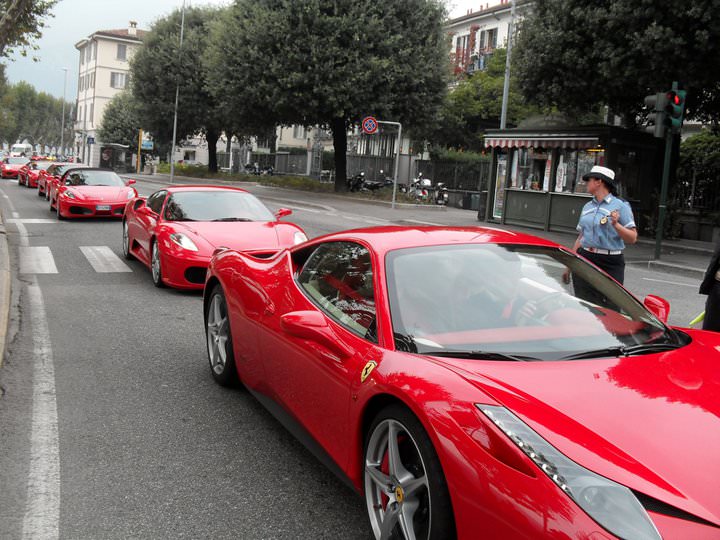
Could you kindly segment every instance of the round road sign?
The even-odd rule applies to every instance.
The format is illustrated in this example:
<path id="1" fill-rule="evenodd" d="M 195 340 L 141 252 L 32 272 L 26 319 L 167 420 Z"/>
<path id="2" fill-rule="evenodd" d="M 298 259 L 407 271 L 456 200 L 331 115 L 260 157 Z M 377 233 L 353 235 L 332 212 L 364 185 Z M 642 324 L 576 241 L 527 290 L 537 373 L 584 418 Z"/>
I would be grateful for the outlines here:
<path id="1" fill-rule="evenodd" d="M 363 133 L 368 134 L 373 134 L 377 131 L 378 127 L 378 122 L 373 116 L 368 116 L 363 119 L 361 125 Z"/>

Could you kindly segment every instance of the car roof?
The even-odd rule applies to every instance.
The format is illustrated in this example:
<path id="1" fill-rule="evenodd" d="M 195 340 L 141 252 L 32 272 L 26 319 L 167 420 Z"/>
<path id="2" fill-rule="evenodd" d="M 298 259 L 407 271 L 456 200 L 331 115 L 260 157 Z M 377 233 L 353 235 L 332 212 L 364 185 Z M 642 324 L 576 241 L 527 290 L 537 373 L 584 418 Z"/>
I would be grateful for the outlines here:
<path id="1" fill-rule="evenodd" d="M 208 185 L 171 185 L 164 188 L 170 193 L 189 192 L 212 191 L 232 191 L 246 193 L 250 193 L 246 190 L 238 187 L 232 186 Z"/>
<path id="2" fill-rule="evenodd" d="M 338 232 L 316 238 L 310 241 L 314 244 L 320 241 L 331 241 L 346 240 L 360 242 L 372 246 L 374 251 L 380 256 L 392 250 L 416 247 L 434 246 L 453 244 L 515 244 L 562 247 L 555 243 L 542 238 L 527 234 L 489 227 L 468 227 L 422 226 L 415 227 L 405 226 L 379 226 Z"/>

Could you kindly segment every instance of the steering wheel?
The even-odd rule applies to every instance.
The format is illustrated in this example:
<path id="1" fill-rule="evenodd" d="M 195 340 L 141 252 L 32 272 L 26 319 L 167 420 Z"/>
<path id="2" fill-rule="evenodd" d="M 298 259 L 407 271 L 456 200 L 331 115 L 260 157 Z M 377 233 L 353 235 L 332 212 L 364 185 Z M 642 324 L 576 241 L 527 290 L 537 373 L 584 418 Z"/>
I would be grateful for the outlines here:
<path id="1" fill-rule="evenodd" d="M 567 307 L 568 305 L 565 299 L 565 293 L 560 291 L 555 291 L 548 293 L 536 300 L 529 300 L 520 307 L 515 317 L 516 326 L 527 326 L 532 320 L 544 323 L 547 316 L 551 312 L 560 308 Z"/>

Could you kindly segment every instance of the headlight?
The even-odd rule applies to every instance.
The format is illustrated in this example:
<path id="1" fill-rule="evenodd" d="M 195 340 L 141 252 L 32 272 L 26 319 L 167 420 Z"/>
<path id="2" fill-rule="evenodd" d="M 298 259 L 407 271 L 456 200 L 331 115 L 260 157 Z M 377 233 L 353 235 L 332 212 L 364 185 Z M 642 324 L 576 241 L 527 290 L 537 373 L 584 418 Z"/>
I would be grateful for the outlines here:
<path id="1" fill-rule="evenodd" d="M 296 245 L 302 243 L 306 241 L 307 241 L 307 236 L 303 233 L 299 231 L 294 232 L 294 239 L 293 237 L 294 245 Z"/>
<path id="2" fill-rule="evenodd" d="M 70 190 L 64 192 L 61 194 L 68 198 L 75 199 L 77 198 L 75 194 L 71 191 L 68 191 Z"/>
<path id="3" fill-rule="evenodd" d="M 169 235 L 170 239 L 179 246 L 187 250 L 194 251 L 198 251 L 197 247 L 192 240 L 185 235 L 181 233 L 175 233 Z"/>
<path id="4" fill-rule="evenodd" d="M 564 492 L 601 526 L 620 538 L 631 538 L 641 540 L 661 540 L 660 534 L 642 506 L 630 489 L 594 473 L 571 460 L 557 450 L 510 411 L 503 407 L 477 404 L 477 407 L 500 429 Z"/>

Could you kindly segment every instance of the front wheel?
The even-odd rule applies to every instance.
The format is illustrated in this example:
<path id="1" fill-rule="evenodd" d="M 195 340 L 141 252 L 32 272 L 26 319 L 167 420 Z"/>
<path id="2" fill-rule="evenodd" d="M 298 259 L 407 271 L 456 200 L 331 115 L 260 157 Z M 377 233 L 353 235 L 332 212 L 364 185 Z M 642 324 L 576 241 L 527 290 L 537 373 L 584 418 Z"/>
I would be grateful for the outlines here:
<path id="1" fill-rule="evenodd" d="M 237 369 L 235 363 L 226 301 L 224 293 L 219 283 L 213 288 L 205 315 L 207 351 L 212 375 L 215 381 L 222 386 L 233 386 L 238 382 Z"/>
<path id="2" fill-rule="evenodd" d="M 123 220 L 122 225 L 123 229 L 122 244 L 122 250 L 124 258 L 128 260 L 132 260 L 134 258 L 130 250 L 130 242 L 128 225 L 126 220 Z"/>
<path id="3" fill-rule="evenodd" d="M 382 410 L 374 420 L 366 436 L 364 450 L 364 488 L 367 511 L 374 536 L 377 540 L 392 539 L 404 539 L 433 540 L 455 537 L 455 525 L 449 493 L 442 468 L 432 443 L 421 423 L 408 409 L 399 405 L 391 405 Z"/>
<path id="4" fill-rule="evenodd" d="M 156 287 L 160 288 L 164 287 L 162 275 L 161 260 L 159 247 L 158 243 L 155 239 L 152 243 L 151 254 L 151 270 L 152 278 L 153 282 Z"/>

